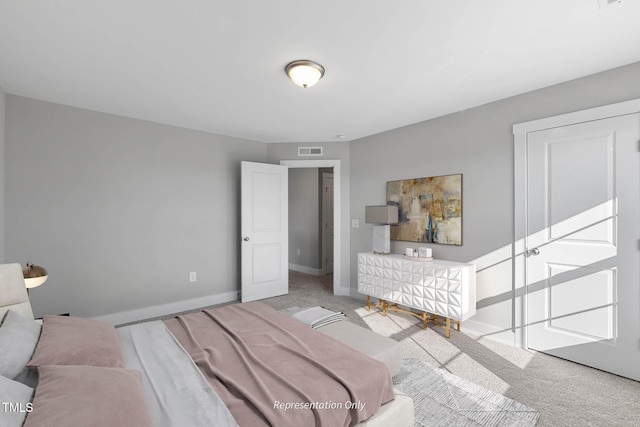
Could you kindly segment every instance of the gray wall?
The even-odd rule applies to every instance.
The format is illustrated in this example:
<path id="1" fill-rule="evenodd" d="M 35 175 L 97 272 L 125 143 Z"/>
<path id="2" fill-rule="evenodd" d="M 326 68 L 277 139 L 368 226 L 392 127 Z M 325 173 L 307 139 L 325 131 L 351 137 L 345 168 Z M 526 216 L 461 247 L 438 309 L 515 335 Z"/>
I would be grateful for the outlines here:
<path id="1" fill-rule="evenodd" d="M 289 262 L 297 266 L 321 269 L 320 242 L 319 229 L 318 224 L 320 220 L 319 215 L 319 199 L 318 168 L 306 168 L 302 169 L 289 169 Z M 300 248 L 300 256 L 296 253 Z"/>
<path id="2" fill-rule="evenodd" d="M 386 181 L 459 173 L 463 173 L 463 246 L 431 245 L 436 258 L 477 263 L 478 313 L 470 323 L 478 332 L 495 334 L 497 338 L 512 341 L 512 299 L 511 245 L 513 237 L 513 124 L 623 101 L 640 97 L 640 62 L 627 66 L 488 104 L 464 111 L 354 141 L 350 143 L 351 199 L 351 215 L 364 223 L 364 205 L 384 204 L 386 200 Z M 357 279 L 357 253 L 371 250 L 371 225 L 365 225 L 351 231 L 351 282 L 354 287 Z M 392 253 L 402 253 L 405 247 L 416 245 L 405 242 L 392 242 Z"/>
<path id="3" fill-rule="evenodd" d="M 341 259 L 340 272 L 334 271 L 334 274 L 340 274 L 340 282 L 342 288 L 349 288 L 351 283 L 350 268 L 350 244 L 349 242 L 350 236 L 349 230 L 350 220 L 350 151 L 348 141 L 338 143 L 307 143 L 303 144 L 287 143 L 276 143 L 268 144 L 268 158 L 270 163 L 278 163 L 282 160 L 340 160 L 340 169 L 341 178 L 340 193 L 341 213 L 340 217 L 341 225 L 341 239 L 340 243 Z M 321 157 L 298 157 L 297 150 L 299 146 L 322 146 L 325 154 Z"/>
<path id="4" fill-rule="evenodd" d="M 239 196 L 240 160 L 265 162 L 267 149 L 265 144 L 136 120 L 7 95 L 6 182 L 6 262 L 33 262 L 46 267 L 50 275 L 46 284 L 30 292 L 35 314 L 69 313 L 81 316 L 95 316 L 232 292 L 239 288 Z M 188 273 L 197 271 L 197 282 L 189 284 Z"/>
<path id="5" fill-rule="evenodd" d="M 5 130 L 6 100 L 5 93 L 0 86 L 0 263 L 4 263 L 5 233 Z"/>
<path id="6" fill-rule="evenodd" d="M 93 316 L 235 291 L 238 287 L 239 223 L 239 160 L 270 162 L 297 159 L 297 144 L 263 144 L 104 114 L 6 95 L 5 164 L 0 163 L 0 183 L 5 180 L 4 217 L 4 262 L 34 262 L 50 269 L 49 282 L 30 293 L 36 314 L 70 312 L 77 315 Z M 454 173 L 463 173 L 464 244 L 460 247 L 432 245 L 436 257 L 478 264 L 478 313 L 475 327 L 511 340 L 511 248 L 513 224 L 513 124 L 640 97 L 640 62 L 623 67 L 352 142 L 311 144 L 324 146 L 324 159 L 341 159 L 341 281 L 356 296 L 356 253 L 371 250 L 371 227 L 364 223 L 364 205 L 385 203 L 385 181 Z M 400 252 L 411 243 L 393 242 L 392 251 Z M 196 284 L 188 283 L 188 271 L 198 272 Z M 350 218 L 360 218 L 360 228 L 350 229 Z M 0 113 L 0 145 L 4 115 Z"/>

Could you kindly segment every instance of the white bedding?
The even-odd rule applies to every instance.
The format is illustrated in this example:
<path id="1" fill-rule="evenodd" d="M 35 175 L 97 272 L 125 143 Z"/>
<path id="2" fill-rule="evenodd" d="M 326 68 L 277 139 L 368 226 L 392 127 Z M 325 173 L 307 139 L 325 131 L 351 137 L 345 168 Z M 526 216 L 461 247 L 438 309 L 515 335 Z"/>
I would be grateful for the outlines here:
<path id="1" fill-rule="evenodd" d="M 128 368 L 140 371 L 144 393 L 154 426 L 159 427 L 184 426 L 217 426 L 224 427 L 237 425 L 230 412 L 206 380 L 191 358 L 168 330 L 162 321 L 154 321 L 118 328 L 117 332 L 125 363 Z"/>

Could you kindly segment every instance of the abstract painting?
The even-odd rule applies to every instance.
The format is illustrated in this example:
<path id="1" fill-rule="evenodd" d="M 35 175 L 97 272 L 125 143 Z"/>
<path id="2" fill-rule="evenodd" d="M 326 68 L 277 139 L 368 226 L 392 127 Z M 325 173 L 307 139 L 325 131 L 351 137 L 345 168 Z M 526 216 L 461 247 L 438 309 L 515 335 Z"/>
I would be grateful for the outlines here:
<path id="1" fill-rule="evenodd" d="M 391 240 L 458 245 L 462 245 L 462 174 L 451 175 L 393 181 L 387 182 L 387 203 L 398 205 L 398 225 L 391 225 Z"/>

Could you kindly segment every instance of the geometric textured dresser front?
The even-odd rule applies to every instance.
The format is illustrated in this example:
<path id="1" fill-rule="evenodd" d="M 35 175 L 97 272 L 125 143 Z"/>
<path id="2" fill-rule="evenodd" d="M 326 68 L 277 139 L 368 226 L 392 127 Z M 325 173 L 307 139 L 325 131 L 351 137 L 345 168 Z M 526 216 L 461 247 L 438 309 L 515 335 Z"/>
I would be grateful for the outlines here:
<path id="1" fill-rule="evenodd" d="M 363 294 L 455 320 L 463 321 L 476 314 L 476 278 L 475 265 L 441 260 L 435 260 L 428 262 L 408 260 L 404 256 L 395 254 L 381 255 L 368 252 L 358 254 L 358 291 Z"/>

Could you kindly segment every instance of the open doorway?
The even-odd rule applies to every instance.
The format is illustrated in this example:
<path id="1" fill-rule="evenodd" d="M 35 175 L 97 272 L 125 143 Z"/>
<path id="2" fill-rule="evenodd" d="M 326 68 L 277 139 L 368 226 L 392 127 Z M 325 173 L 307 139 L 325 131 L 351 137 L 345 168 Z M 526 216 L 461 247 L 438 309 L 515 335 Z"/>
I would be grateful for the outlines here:
<path id="1" fill-rule="evenodd" d="M 333 242 L 334 238 L 333 205 L 333 192 L 334 188 L 333 173 L 333 168 L 330 169 L 319 169 L 319 173 L 321 177 L 321 188 L 320 207 L 321 211 L 320 226 L 322 267 L 324 274 L 333 274 Z"/>
<path id="2" fill-rule="evenodd" d="M 340 295 L 340 192 L 340 160 L 284 160 L 279 163 L 290 168 L 290 181 L 294 181 L 293 191 L 290 197 L 298 198 L 305 200 L 294 209 L 290 210 L 289 227 L 290 239 L 290 267 L 297 271 L 301 271 L 310 274 L 323 275 L 333 272 L 333 295 Z M 329 183 L 333 184 L 330 189 L 326 188 Z M 328 196 L 331 200 L 330 204 L 326 202 Z M 292 233 L 297 235 L 292 239 Z"/>
<path id="3" fill-rule="evenodd" d="M 328 251 L 326 246 L 332 243 L 333 234 L 329 235 L 329 227 L 333 228 L 333 205 L 333 172 L 332 168 L 288 168 L 288 220 L 289 270 L 316 276 L 323 276 L 331 273 L 331 266 L 333 265 L 332 250 Z"/>

